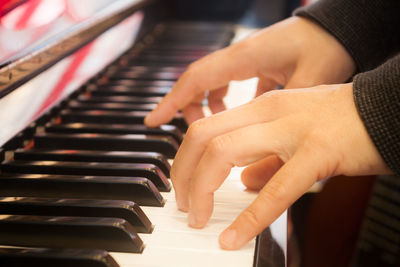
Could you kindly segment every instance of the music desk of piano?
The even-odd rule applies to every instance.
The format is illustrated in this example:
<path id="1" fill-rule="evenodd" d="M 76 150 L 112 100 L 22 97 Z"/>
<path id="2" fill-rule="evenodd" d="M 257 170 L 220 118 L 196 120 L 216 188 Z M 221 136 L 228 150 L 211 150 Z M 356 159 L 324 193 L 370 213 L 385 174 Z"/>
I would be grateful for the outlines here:
<path id="1" fill-rule="evenodd" d="M 188 64 L 204 55 L 229 44 L 234 32 L 232 23 L 175 21 L 168 11 L 169 1 L 132 0 L 94 1 L 84 10 L 77 0 L 36 1 L 12 1 L 2 13 L 0 35 L 16 33 L 15 38 L 1 43 L 0 96 L 0 141 L 1 149 L 0 206 L 0 261 L 9 266 L 21 264 L 32 266 L 50 266 L 55 263 L 61 266 L 81 265 L 90 266 L 197 266 L 286 266 L 286 212 L 257 238 L 238 251 L 223 251 L 218 247 L 217 236 L 254 198 L 256 193 L 246 192 L 240 181 L 240 169 L 234 167 L 230 176 L 215 196 L 215 211 L 208 225 L 202 230 L 188 228 L 185 214 L 176 209 L 173 192 L 167 179 L 169 166 L 186 126 L 180 114 L 170 124 L 157 129 L 146 129 L 142 123 L 143 118 L 169 89 Z M 50 4 L 51 12 L 44 9 Z M 239 91 L 234 85 L 231 92 Z"/>

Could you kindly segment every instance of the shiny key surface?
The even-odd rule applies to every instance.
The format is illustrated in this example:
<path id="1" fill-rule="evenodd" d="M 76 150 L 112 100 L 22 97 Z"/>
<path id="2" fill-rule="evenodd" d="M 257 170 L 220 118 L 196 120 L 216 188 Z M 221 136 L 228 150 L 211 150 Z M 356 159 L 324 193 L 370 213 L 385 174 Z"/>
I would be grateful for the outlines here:
<path id="1" fill-rule="evenodd" d="M 50 133 L 92 133 L 115 134 L 129 134 L 152 135 L 161 135 L 170 136 L 174 138 L 178 143 L 182 143 L 183 136 L 182 132 L 174 125 L 162 125 L 156 128 L 149 128 L 144 125 L 138 124 L 131 125 L 123 124 L 106 124 L 84 123 L 65 123 L 61 124 L 55 123 L 48 123 L 45 127 L 45 132 Z"/>
<path id="2" fill-rule="evenodd" d="M 173 158 L 177 152 L 178 146 L 177 142 L 170 136 L 148 135 L 124 134 L 126 135 L 98 134 L 94 133 L 72 134 L 49 133 L 37 134 L 34 137 L 34 142 L 35 148 L 42 149 L 69 149 L 92 150 L 132 151 L 158 152 L 169 158 Z"/>
<path id="3" fill-rule="evenodd" d="M 108 76 L 104 76 L 104 77 L 96 83 L 99 85 L 103 85 L 107 86 L 114 85 L 133 86 L 138 87 L 171 87 L 173 86 L 175 82 L 174 81 L 158 80 L 153 81 L 147 80 L 131 80 L 127 79 L 113 80 L 112 81 L 108 80 Z M 165 67 L 160 67 L 163 68 L 168 68 L 172 66 L 163 66 Z M 146 68 L 150 67 L 148 65 L 146 66 L 141 66 L 145 68 Z M 152 68 L 155 66 L 151 66 Z"/>
<path id="4" fill-rule="evenodd" d="M 60 114 L 61 121 L 64 123 L 78 122 L 93 123 L 118 124 L 143 124 L 145 117 L 151 112 L 147 111 L 128 111 L 124 112 L 101 110 L 77 111 L 64 110 Z M 169 123 L 178 127 L 182 131 L 186 131 L 188 126 L 182 114 L 178 113 Z"/>
<path id="5" fill-rule="evenodd" d="M 161 97 L 165 95 L 170 91 L 170 87 L 140 87 L 134 86 L 114 85 L 105 85 L 101 86 L 95 87 L 89 90 L 89 93 L 93 96 L 131 96 L 138 97 L 142 96 L 157 97 Z"/>
<path id="6" fill-rule="evenodd" d="M 19 149 L 14 152 L 14 160 L 45 161 L 68 161 L 91 162 L 108 162 L 131 163 L 149 163 L 154 165 L 161 169 L 165 176 L 169 177 L 170 165 L 166 158 L 161 154 L 153 152 L 140 152 L 118 151 L 99 151 L 77 150 L 59 150 Z"/>
<path id="7" fill-rule="evenodd" d="M 76 100 L 85 103 L 108 103 L 112 102 L 117 103 L 138 104 L 155 104 L 160 102 L 162 98 L 163 97 L 153 96 L 100 96 L 93 96 L 81 95 L 76 98 Z"/>
<path id="8" fill-rule="evenodd" d="M 124 219 L 133 226 L 136 232 L 141 233 L 151 233 L 153 230 L 153 226 L 148 218 L 137 204 L 131 201 L 113 200 L 101 200 L 79 199 L 62 199 L 40 198 L 19 198 L 14 200 L 6 199 L 0 200 L 0 214 L 23 215 L 52 216 L 90 217 L 98 217 L 117 218 Z"/>
<path id="9" fill-rule="evenodd" d="M 76 101 L 72 101 L 68 103 L 68 109 L 74 111 L 98 110 L 119 111 L 150 111 L 154 109 L 157 105 L 155 104 L 137 104 L 115 103 L 83 103 Z"/>
<path id="10" fill-rule="evenodd" d="M 7 248 L 0 248 L 0 266 L 11 267 L 19 267 L 23 266 L 38 267 L 55 267 L 53 266 L 62 267 L 78 266 L 93 267 L 119 267 L 118 263 L 104 250 L 86 249 L 57 249 L 35 248 L 13 248 L 9 247 Z"/>
<path id="11" fill-rule="evenodd" d="M 102 199 L 111 200 L 125 200 L 132 201 L 140 205 L 161 207 L 166 203 L 153 183 L 149 180 L 145 178 L 119 177 L 93 176 L 52 175 L 36 174 L 26 174 L 2 173 L 0 176 L 0 195 L 6 197 L 33 197 L 56 198 Z"/>
<path id="12" fill-rule="evenodd" d="M 53 161 L 32 161 L 12 160 L 3 162 L 0 166 L 1 170 L 6 173 L 45 174 L 65 175 L 96 176 L 122 176 L 136 178 L 144 177 L 151 181 L 160 191 L 169 191 L 171 187 L 167 178 L 161 170 L 156 166 L 152 164 L 140 163 L 120 163 L 98 162 L 75 162 Z"/>
<path id="13" fill-rule="evenodd" d="M 159 80 L 176 81 L 179 77 L 182 74 L 177 72 L 155 71 L 151 71 L 147 72 L 131 70 L 120 70 L 110 75 L 109 73 L 110 80 L 128 79 L 147 80 Z M 144 55 L 140 57 L 136 57 L 136 59 L 143 60 L 143 57 L 147 58 L 151 58 L 157 55 Z M 182 56 L 183 61 L 185 59 L 192 60 L 193 56 L 188 55 L 186 56 Z M 173 58 L 175 59 L 179 57 L 174 56 L 169 56 L 169 58 Z M 133 58 L 129 58 L 130 61 Z M 159 56 L 156 58 L 160 58 Z"/>
<path id="14" fill-rule="evenodd" d="M 144 244 L 131 225 L 123 219 L 105 218 L 75 217 L 24 216 L 25 215 L 12 215 L 0 220 L 0 245 L 36 247 L 71 248 L 78 248 L 101 249 L 111 251 L 137 253 L 141 253 L 144 248 Z"/>
<path id="15" fill-rule="evenodd" d="M 154 66 L 152 67 L 136 65 L 129 65 L 123 64 L 125 65 L 114 66 L 110 66 L 106 71 L 106 75 L 111 75 L 119 71 L 125 71 L 123 70 L 132 71 L 145 73 L 152 72 L 175 72 L 182 73 L 187 69 L 183 68 L 174 66 L 166 67 L 160 67 Z M 145 49 L 141 51 L 142 54 L 151 53 L 157 53 L 156 49 L 150 51 Z M 193 53 L 193 51 L 180 51 L 182 54 Z M 163 51 L 157 51 L 160 53 L 165 53 L 170 54 L 169 52 Z M 133 53 L 129 51 L 125 54 L 129 55 Z"/>

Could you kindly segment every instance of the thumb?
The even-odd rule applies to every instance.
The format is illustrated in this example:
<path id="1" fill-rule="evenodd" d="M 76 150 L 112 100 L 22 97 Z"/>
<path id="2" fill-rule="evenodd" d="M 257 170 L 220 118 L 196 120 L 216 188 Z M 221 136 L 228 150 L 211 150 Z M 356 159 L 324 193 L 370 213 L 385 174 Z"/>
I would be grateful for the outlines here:
<path id="1" fill-rule="evenodd" d="M 283 213 L 290 205 L 312 186 L 312 185 L 318 178 L 318 158 L 314 152 L 310 153 L 300 148 L 291 159 L 281 167 L 281 168 L 264 187 L 260 192 L 258 196 L 248 208 L 242 212 L 230 226 L 221 233 L 219 242 L 222 249 L 231 250 L 239 249 L 261 232 Z"/>
<path id="2" fill-rule="evenodd" d="M 308 71 L 304 71 L 303 68 L 298 68 L 291 76 L 289 80 L 286 84 L 284 88 L 285 89 L 304 88 L 312 87 L 320 84 L 318 81 L 311 77 L 310 72 Z"/>

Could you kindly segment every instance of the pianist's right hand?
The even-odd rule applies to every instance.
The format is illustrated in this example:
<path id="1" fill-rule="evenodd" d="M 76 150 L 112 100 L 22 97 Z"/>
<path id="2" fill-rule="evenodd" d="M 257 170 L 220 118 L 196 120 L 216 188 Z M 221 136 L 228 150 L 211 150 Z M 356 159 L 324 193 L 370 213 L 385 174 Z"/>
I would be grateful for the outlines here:
<path id="1" fill-rule="evenodd" d="M 318 25 L 305 19 L 297 17 L 292 17 L 263 30 L 241 42 L 207 56 L 191 65 L 178 81 L 167 96 L 162 100 L 158 106 L 144 121 L 147 126 L 154 127 L 170 121 L 178 110 L 182 110 L 186 119 L 190 123 L 204 116 L 202 109 L 202 103 L 205 96 L 207 96 L 210 109 L 214 114 L 225 109 L 223 98 L 226 94 L 229 81 L 234 80 L 242 80 L 254 77 L 259 77 L 259 83 L 257 95 L 275 89 L 277 85 L 283 85 L 287 88 L 302 88 L 322 84 L 343 83 L 351 77 L 355 70 L 355 65 L 351 57 L 338 41 Z"/>

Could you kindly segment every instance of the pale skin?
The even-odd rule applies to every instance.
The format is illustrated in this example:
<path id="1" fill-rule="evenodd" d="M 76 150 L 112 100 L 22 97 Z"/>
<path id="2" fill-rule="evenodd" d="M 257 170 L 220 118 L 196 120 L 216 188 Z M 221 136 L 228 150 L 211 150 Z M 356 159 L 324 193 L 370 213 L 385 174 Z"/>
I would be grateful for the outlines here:
<path id="1" fill-rule="evenodd" d="M 368 135 L 358 114 L 353 99 L 353 83 L 344 83 L 355 71 L 354 62 L 339 42 L 320 27 L 304 19 L 293 17 L 266 29 L 240 43 L 212 54 L 192 64 L 165 98 L 145 121 L 148 126 L 156 126 L 169 121 L 178 110 L 182 110 L 190 126 L 172 166 L 171 177 L 176 194 L 177 205 L 180 210 L 188 212 L 189 226 L 202 229 L 207 223 L 213 211 L 213 195 L 226 178 L 233 166 L 247 166 L 242 175 L 242 181 L 249 189 L 260 190 L 257 197 L 220 236 L 219 243 L 223 249 L 239 249 L 269 225 L 317 181 L 331 176 L 346 175 L 387 174 L 391 172 L 383 161 Z M 242 80 L 255 76 L 260 77 L 260 82 L 256 98 L 247 104 L 225 112 L 222 100 L 226 93 L 226 86 L 230 80 Z M 201 106 L 205 91 L 208 92 L 209 106 L 214 115 L 204 119 Z M 303 88 L 294 90 L 273 90 L 277 85 L 283 85 L 287 88 Z"/>

